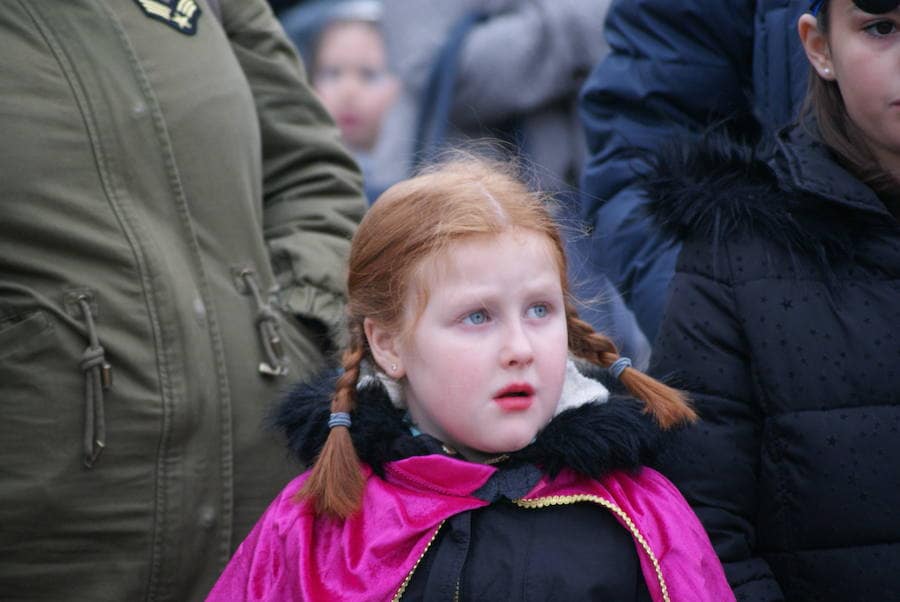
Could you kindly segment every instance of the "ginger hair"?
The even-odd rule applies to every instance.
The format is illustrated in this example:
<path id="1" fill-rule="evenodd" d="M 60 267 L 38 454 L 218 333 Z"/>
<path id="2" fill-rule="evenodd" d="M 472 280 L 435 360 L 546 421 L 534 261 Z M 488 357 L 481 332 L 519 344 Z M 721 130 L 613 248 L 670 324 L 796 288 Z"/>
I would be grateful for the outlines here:
<path id="1" fill-rule="evenodd" d="M 363 219 L 353 239 L 349 258 L 347 319 L 350 339 L 342 358 L 344 373 L 337 383 L 331 407 L 331 412 L 352 412 L 356 405 L 356 388 L 362 360 L 374 361 L 362 327 L 366 317 L 401 334 L 410 330 L 408 299 L 418 291 L 419 314 L 427 301 L 422 266 L 460 240 L 477 235 L 497 235 L 515 228 L 546 235 L 558 266 L 566 307 L 569 349 L 575 355 L 606 368 L 620 357 L 614 343 L 579 319 L 570 296 L 563 243 L 546 196 L 529 190 L 511 163 L 464 156 L 433 167 L 408 180 L 396 184 L 381 195 Z M 318 512 L 346 518 L 360 506 L 364 483 L 348 428 L 339 426 L 332 428 L 308 479 L 297 496 L 312 499 Z M 633 368 L 626 368 L 620 379 L 630 393 L 646 402 L 646 408 L 664 429 L 696 417 L 683 395 Z"/>

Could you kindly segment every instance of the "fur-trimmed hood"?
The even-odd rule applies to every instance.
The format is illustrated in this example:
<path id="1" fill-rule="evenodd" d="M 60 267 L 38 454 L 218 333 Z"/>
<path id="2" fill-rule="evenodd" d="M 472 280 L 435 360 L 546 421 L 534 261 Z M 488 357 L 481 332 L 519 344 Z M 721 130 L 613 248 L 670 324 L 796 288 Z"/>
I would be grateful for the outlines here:
<path id="1" fill-rule="evenodd" d="M 631 398 L 613 397 L 608 400 L 589 402 L 560 412 L 538 434 L 534 442 L 521 450 L 510 454 L 504 465 L 534 464 L 553 477 L 566 467 L 588 477 L 598 479 L 615 470 L 635 470 L 654 461 L 662 434 L 654 420 L 643 412 L 643 405 Z M 427 435 L 413 436 L 405 419 L 405 411 L 393 405 L 386 389 L 378 379 L 368 379 L 357 391 L 357 408 L 352 414 L 351 436 L 360 459 L 383 477 L 386 463 L 413 456 L 443 453 L 440 442 Z M 329 431 L 327 424 L 330 414 L 330 402 L 336 378 L 333 376 L 298 385 L 282 401 L 273 418 L 273 425 L 286 433 L 290 450 L 306 465 L 313 463 L 324 444 Z"/>
<path id="2" fill-rule="evenodd" d="M 814 125 L 788 127 L 778 135 L 774 145 L 763 150 L 738 142 L 721 130 L 712 130 L 698 137 L 684 137 L 665 145 L 649 159 L 651 169 L 641 183 L 648 196 L 647 210 L 662 229 L 677 240 L 696 238 L 710 240 L 717 244 L 735 237 L 761 235 L 791 251 L 822 258 L 852 254 L 858 237 L 867 235 L 890 215 L 872 190 L 844 169 L 814 136 Z"/>

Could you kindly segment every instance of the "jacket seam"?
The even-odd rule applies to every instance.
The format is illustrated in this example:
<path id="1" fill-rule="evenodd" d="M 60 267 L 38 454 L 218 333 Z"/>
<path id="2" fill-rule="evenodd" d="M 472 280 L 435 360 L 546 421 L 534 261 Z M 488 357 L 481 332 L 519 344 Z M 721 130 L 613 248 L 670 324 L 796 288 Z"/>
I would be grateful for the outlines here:
<path id="1" fill-rule="evenodd" d="M 152 301 L 153 289 L 147 281 L 147 264 L 140 241 L 133 231 L 128 211 L 120 202 L 113 176 L 108 168 L 109 160 L 105 142 L 94 117 L 95 111 L 88 96 L 84 91 L 84 84 L 73 66 L 74 62 L 42 18 L 37 17 L 38 9 L 34 9 L 27 3 L 20 0 L 20 4 L 31 16 L 37 28 L 45 40 L 72 92 L 85 127 L 105 195 L 133 254 L 153 335 L 162 396 L 162 413 L 161 444 L 168 437 L 170 429 L 170 403 L 173 393 L 165 359 L 161 354 L 161 327 L 156 304 Z M 160 523 L 165 524 L 166 506 L 164 497 L 159 495 L 160 485 L 166 472 L 165 464 L 158 456 L 156 467 L 156 508 L 151 545 L 153 549 L 145 599 L 149 601 L 155 599 L 159 571 Z"/>
<path id="2" fill-rule="evenodd" d="M 747 368 L 749 373 L 752 390 L 748 392 L 747 401 L 760 415 L 757 425 L 759 429 L 759 450 L 757 458 L 757 466 L 764 466 L 764 454 L 781 439 L 774 435 L 768 442 L 765 433 L 765 425 L 775 425 L 766 418 L 772 415 L 771 409 L 773 405 L 767 395 L 767 389 L 762 386 L 762 379 L 758 369 L 758 364 L 753 361 L 754 355 L 748 352 L 749 364 Z M 727 243 L 721 246 L 724 253 L 731 282 L 728 286 L 730 295 L 737 315 L 746 315 L 746 311 L 740 311 L 740 304 L 736 291 L 736 284 L 734 280 L 734 267 L 732 261 L 732 245 Z M 778 509 L 781 514 L 785 512 L 788 487 L 784 465 L 776 464 L 772 474 L 777 485 L 779 501 Z M 744 326 L 739 326 L 744 347 L 748 350 L 751 348 Z M 788 524 L 785 529 L 789 536 L 789 541 L 795 541 L 795 530 Z M 758 530 L 758 526 L 754 520 L 753 525 L 754 533 Z M 758 502 L 755 511 L 758 511 Z"/>
<path id="3" fill-rule="evenodd" d="M 807 277 L 791 277 L 779 278 L 768 276 L 763 276 L 745 279 L 735 279 L 732 274 L 731 279 L 714 276 L 700 270 L 682 266 L 675 271 L 678 273 L 701 277 L 713 282 L 735 288 L 746 285 L 769 281 L 786 281 L 798 283 L 821 283 L 824 279 L 811 276 Z M 889 283 L 900 282 L 900 278 L 887 276 L 881 279 L 871 278 L 834 278 L 832 282 L 840 284 L 849 285 L 861 283 Z"/>
<path id="4" fill-rule="evenodd" d="M 220 398 L 219 410 L 220 430 L 220 472 L 222 479 L 222 506 L 219 527 L 224 533 L 219 542 L 220 564 L 224 565 L 230 555 L 232 531 L 233 471 L 231 436 L 232 429 L 230 389 L 225 371 L 225 355 L 216 314 L 195 232 L 187 205 L 187 201 L 175 161 L 167 129 L 156 97 L 144 70 L 138 59 L 127 35 L 117 20 L 113 19 L 116 32 L 127 51 L 127 57 L 139 86 L 147 102 L 168 182 L 176 210 L 187 234 L 185 239 L 196 264 L 194 277 L 206 308 L 207 327 L 213 352 L 213 361 Z"/>
<path id="5" fill-rule="evenodd" d="M 807 548 L 796 547 L 789 550 L 766 550 L 759 552 L 764 556 L 768 555 L 772 556 L 777 555 L 795 555 L 807 553 L 818 553 L 828 551 L 839 551 L 855 549 L 864 549 L 874 547 L 900 547 L 900 541 L 885 541 L 883 542 L 874 542 L 862 544 L 833 545 L 818 547 L 805 547 Z"/>
<path id="6" fill-rule="evenodd" d="M 747 391 L 745 402 L 760 415 L 756 422 L 759 429 L 759 450 L 756 458 L 757 466 L 764 466 L 764 455 L 768 447 L 772 445 L 776 438 L 767 444 L 764 425 L 771 423 L 766 418 L 771 415 L 771 401 L 766 396 L 766 390 L 762 385 L 757 363 L 753 361 L 754 356 L 749 351 L 751 346 L 744 326 L 738 321 L 736 326 L 739 330 L 739 335 L 749 361 L 747 368 L 751 390 Z M 734 315 L 747 315 L 741 308 L 734 280 L 734 272 L 732 244 L 720 244 L 722 257 L 726 267 L 728 279 L 720 284 L 727 288 L 727 293 L 731 299 Z M 778 487 L 778 495 L 782 502 L 779 507 L 784 508 L 785 491 L 787 491 L 786 478 L 783 468 L 777 467 L 773 475 Z M 752 526 L 754 534 L 758 531 L 758 526 L 754 520 Z M 794 541 L 794 531 L 788 526 L 790 533 L 790 540 Z M 758 502 L 754 512 L 758 511 Z"/>
<path id="7" fill-rule="evenodd" d="M 774 412 L 766 416 L 767 420 L 776 417 L 781 417 L 796 414 L 817 412 L 826 413 L 834 411 L 841 411 L 854 410 L 866 408 L 888 408 L 895 407 L 896 403 L 887 402 L 882 404 L 877 404 L 871 403 L 867 404 L 847 405 L 836 406 L 825 408 L 802 408 L 792 409 L 788 411 L 780 412 Z"/>

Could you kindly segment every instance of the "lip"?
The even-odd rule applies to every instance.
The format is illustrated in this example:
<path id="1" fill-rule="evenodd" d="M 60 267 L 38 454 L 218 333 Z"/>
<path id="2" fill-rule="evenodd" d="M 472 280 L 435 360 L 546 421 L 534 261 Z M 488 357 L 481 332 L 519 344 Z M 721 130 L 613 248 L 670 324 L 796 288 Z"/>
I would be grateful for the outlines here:
<path id="1" fill-rule="evenodd" d="M 493 401 L 499 405 L 503 410 L 509 412 L 522 411 L 527 409 L 534 403 L 534 389 L 529 383 L 511 383 L 496 393 L 493 397 Z"/>

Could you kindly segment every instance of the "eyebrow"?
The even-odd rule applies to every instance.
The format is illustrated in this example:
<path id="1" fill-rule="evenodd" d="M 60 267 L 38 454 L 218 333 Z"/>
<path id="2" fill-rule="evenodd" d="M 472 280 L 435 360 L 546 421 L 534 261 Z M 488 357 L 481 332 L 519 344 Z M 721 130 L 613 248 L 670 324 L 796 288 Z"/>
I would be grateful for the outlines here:
<path id="1" fill-rule="evenodd" d="M 456 287 L 460 293 L 446 297 L 452 305 L 458 303 L 467 304 L 471 300 L 476 298 L 486 303 L 498 296 L 505 296 L 506 292 L 485 291 L 482 287 L 462 286 Z M 548 278 L 533 279 L 523 284 L 524 296 L 542 296 L 551 293 L 555 295 L 559 291 L 562 295 L 562 286 L 558 279 L 546 277 Z M 494 288 L 489 283 L 485 288 Z"/>

